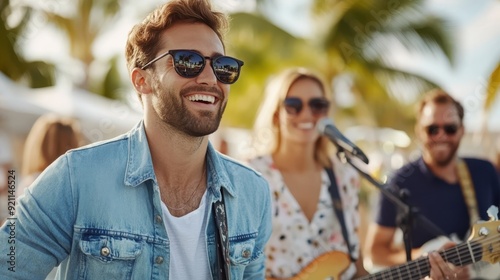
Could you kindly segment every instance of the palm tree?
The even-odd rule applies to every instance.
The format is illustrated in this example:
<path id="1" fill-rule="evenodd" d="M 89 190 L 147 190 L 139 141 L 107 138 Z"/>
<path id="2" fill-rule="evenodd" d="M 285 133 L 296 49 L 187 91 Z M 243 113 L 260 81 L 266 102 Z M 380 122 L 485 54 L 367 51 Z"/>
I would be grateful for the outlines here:
<path id="1" fill-rule="evenodd" d="M 88 0 L 78 0 L 75 6 L 75 10 L 73 16 L 65 16 L 49 11 L 42 11 L 53 24 L 64 32 L 69 42 L 70 50 L 70 55 L 82 63 L 84 70 L 84 78 L 77 86 L 84 89 L 90 90 L 107 97 L 114 98 L 118 98 L 121 81 L 120 76 L 115 74 L 117 61 L 117 58 L 111 58 L 109 62 L 110 66 L 104 80 L 101 80 L 97 77 L 92 77 L 90 69 L 91 65 L 95 60 L 92 50 L 92 48 L 97 39 L 117 18 L 120 7 L 119 0 L 102 0 L 98 1 Z"/>
<path id="2" fill-rule="evenodd" d="M 0 1 L 0 52 L 2 55 L 0 62 L 0 72 L 4 73 L 9 78 L 16 81 L 25 81 L 31 87 L 44 87 L 54 85 L 54 66 L 42 61 L 27 61 L 19 51 L 19 44 L 26 32 L 28 22 L 32 13 L 32 9 L 24 6 L 19 6 L 13 7 L 8 0 Z M 14 9 L 22 15 L 21 20 L 13 26 L 8 24 L 8 16 L 13 14 Z"/>
<path id="3" fill-rule="evenodd" d="M 245 60 L 244 72 L 246 77 L 233 86 L 232 102 L 228 109 L 234 108 L 241 116 L 247 115 L 246 119 L 239 120 L 231 118 L 228 122 L 234 125 L 248 127 L 253 120 L 253 114 L 260 99 L 265 76 L 289 65 L 297 65 L 312 66 L 324 72 L 328 79 L 332 80 L 346 73 L 352 76 L 352 88 L 356 101 L 354 106 L 341 109 L 340 113 L 350 115 L 357 119 L 357 123 L 378 126 L 388 126 L 407 130 L 413 121 L 413 113 L 408 108 L 410 103 L 419 93 L 436 86 L 433 82 L 426 78 L 397 69 L 391 65 L 390 58 L 394 46 L 402 47 L 412 52 L 435 55 L 443 54 L 451 60 L 452 54 L 451 41 L 447 34 L 444 21 L 438 18 L 425 15 L 421 8 L 422 0 L 401 0 L 395 5 L 393 1 L 379 0 L 318 0 L 313 2 L 312 11 L 315 15 L 315 24 L 308 38 L 297 38 L 277 27 L 264 17 L 262 11 L 271 0 L 258 0 L 258 11 L 254 14 L 237 13 L 232 15 L 233 19 L 231 27 L 229 49 Z M 405 85 L 402 92 L 390 91 L 402 81 Z"/>
<path id="4" fill-rule="evenodd" d="M 243 76 L 231 88 L 231 95 L 230 102 L 223 119 L 223 125 L 246 128 L 250 128 L 253 124 L 256 112 L 262 98 L 263 89 L 269 77 L 285 67 L 298 65 L 311 66 L 317 65 L 319 57 L 314 55 L 308 55 L 310 48 L 306 40 L 295 37 L 284 30 L 273 24 L 259 13 L 238 13 L 231 14 L 231 28 L 227 38 L 228 53 L 242 59 L 245 63 L 241 71 Z"/>
<path id="5" fill-rule="evenodd" d="M 486 93 L 487 93 L 484 105 L 484 109 L 488 114 L 491 110 L 491 108 L 498 95 L 498 91 L 500 90 L 500 63 L 498 63 L 496 67 L 492 72 L 490 75 L 487 86 Z"/>
<path id="6" fill-rule="evenodd" d="M 494 150 L 498 151 L 498 155 L 500 156 L 500 152 L 494 143 L 492 136 L 488 130 L 488 121 L 490 118 L 491 110 L 493 105 L 496 100 L 498 93 L 500 89 L 500 63 L 498 63 L 495 69 L 491 73 L 488 80 L 486 87 L 486 96 L 484 102 L 482 114 L 481 116 L 482 120 L 480 129 L 475 133 L 474 141 L 476 141 L 477 145 L 481 145 L 483 147 L 490 147 Z"/>
<path id="7" fill-rule="evenodd" d="M 430 55 L 444 55 L 452 62 L 452 41 L 448 34 L 445 21 L 437 17 L 425 14 L 422 7 L 424 1 L 418 0 L 403 0 L 397 1 L 375 0 L 353 0 L 349 1 L 327 0 L 319 0 L 314 2 L 313 11 L 316 15 L 316 26 L 326 26 L 325 30 L 318 28 L 319 32 L 317 44 L 326 52 L 328 58 L 326 68 L 327 74 L 331 79 L 341 73 L 352 73 L 356 82 L 353 87 L 353 92 L 359 95 L 357 100 L 364 103 L 359 113 L 365 114 L 369 111 L 374 121 L 373 125 L 390 125 L 396 128 L 405 129 L 411 116 L 407 113 L 409 108 L 405 105 L 414 101 L 418 94 L 436 86 L 434 82 L 426 78 L 394 68 L 391 64 L 391 54 L 396 47 L 403 48 L 412 53 Z M 390 89 L 393 84 L 404 80 L 407 86 L 398 88 L 400 92 L 396 92 Z M 408 117 L 387 119 L 389 107 L 397 115 Z"/>

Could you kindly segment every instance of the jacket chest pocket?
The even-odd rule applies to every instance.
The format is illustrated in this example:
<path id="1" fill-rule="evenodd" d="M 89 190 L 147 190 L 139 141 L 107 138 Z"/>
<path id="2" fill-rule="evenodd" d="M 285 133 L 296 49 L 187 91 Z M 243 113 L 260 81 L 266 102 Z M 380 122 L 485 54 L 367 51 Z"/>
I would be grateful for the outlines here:
<path id="1" fill-rule="evenodd" d="M 259 253 L 255 251 L 255 239 L 250 239 L 242 241 L 230 241 L 230 260 L 233 266 L 245 266 L 247 265 L 258 256 Z"/>
<path id="2" fill-rule="evenodd" d="M 79 243 L 80 249 L 83 255 L 80 264 L 80 279 L 131 279 L 134 265 L 136 259 L 140 254 L 142 250 L 142 242 L 135 240 L 116 236 L 96 235 L 85 235 Z"/>

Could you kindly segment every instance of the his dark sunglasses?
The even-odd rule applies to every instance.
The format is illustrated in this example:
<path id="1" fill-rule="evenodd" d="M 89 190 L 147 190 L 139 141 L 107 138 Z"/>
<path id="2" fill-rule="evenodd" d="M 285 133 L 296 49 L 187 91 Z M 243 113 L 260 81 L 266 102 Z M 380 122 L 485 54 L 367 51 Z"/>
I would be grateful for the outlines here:
<path id="1" fill-rule="evenodd" d="M 330 102 L 324 98 L 311 98 L 307 103 L 313 114 L 317 116 L 319 115 L 323 115 L 327 114 L 329 108 Z M 302 99 L 295 97 L 289 97 L 284 100 L 283 104 L 285 109 L 288 114 L 293 115 L 298 115 L 302 110 L 304 106 Z"/>
<path id="2" fill-rule="evenodd" d="M 430 136 L 434 136 L 438 134 L 440 129 L 443 129 L 446 134 L 450 136 L 455 135 L 457 132 L 459 128 L 460 127 L 456 124 L 446 124 L 442 126 L 441 126 L 433 124 L 432 125 L 426 126 L 425 129 L 428 135 Z"/>
<path id="3" fill-rule="evenodd" d="M 211 63 L 210 64 L 218 81 L 225 84 L 231 84 L 237 81 L 239 77 L 241 66 L 243 66 L 244 62 L 235 58 L 227 56 L 220 56 L 206 57 L 195 51 L 191 50 L 169 50 L 169 51 L 160 55 L 144 65 L 141 69 L 144 70 L 158 60 L 170 54 L 173 58 L 175 71 L 182 77 L 187 78 L 192 78 L 198 76 L 203 70 L 206 64 L 206 60 L 210 59 Z"/>

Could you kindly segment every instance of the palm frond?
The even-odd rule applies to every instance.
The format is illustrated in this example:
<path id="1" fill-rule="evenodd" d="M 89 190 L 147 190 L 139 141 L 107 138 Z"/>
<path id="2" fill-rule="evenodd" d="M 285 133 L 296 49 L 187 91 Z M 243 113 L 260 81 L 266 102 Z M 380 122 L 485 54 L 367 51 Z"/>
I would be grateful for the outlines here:
<path id="1" fill-rule="evenodd" d="M 54 65 L 45 62 L 37 61 L 30 61 L 25 59 L 19 51 L 22 40 L 25 35 L 27 25 L 32 15 L 33 10 L 29 7 L 25 6 L 17 6 L 14 8 L 10 5 L 10 1 L 1 1 L 0 6 L 0 52 L 2 55 L 0 62 L 0 71 L 13 80 L 24 80 L 30 87 L 40 87 L 49 86 L 54 84 Z M 22 14 L 21 20 L 14 23 L 16 25 L 12 26 L 7 24 L 7 17 L 13 13 L 13 8 L 17 12 Z"/>
<path id="2" fill-rule="evenodd" d="M 393 36 L 401 42 L 407 50 L 431 54 L 435 54 L 438 52 L 445 55 L 448 60 L 453 63 L 454 59 L 453 50 L 453 43 L 454 39 L 451 35 L 451 28 L 448 22 L 441 18 L 434 16 L 427 16 L 423 19 L 415 20 L 410 20 L 398 27 L 394 28 L 390 28 L 385 31 L 383 35 Z"/>
<path id="3" fill-rule="evenodd" d="M 490 111 L 491 107 L 493 104 L 498 95 L 498 93 L 500 89 L 500 63 L 499 63 L 489 76 L 486 92 L 486 97 L 485 101 L 484 106 L 485 111 Z"/>

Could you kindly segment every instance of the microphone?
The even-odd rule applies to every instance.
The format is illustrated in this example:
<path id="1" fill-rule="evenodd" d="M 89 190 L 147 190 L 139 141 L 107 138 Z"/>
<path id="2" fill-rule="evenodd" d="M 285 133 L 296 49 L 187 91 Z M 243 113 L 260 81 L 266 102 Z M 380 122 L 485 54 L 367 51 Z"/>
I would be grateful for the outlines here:
<path id="1" fill-rule="evenodd" d="M 337 146 L 337 148 L 341 149 L 348 152 L 358 158 L 365 163 L 368 164 L 369 161 L 366 155 L 353 143 L 349 140 L 341 133 L 330 119 L 325 117 L 325 118 L 320 119 L 317 123 L 316 127 L 320 134 L 325 136 Z"/>

